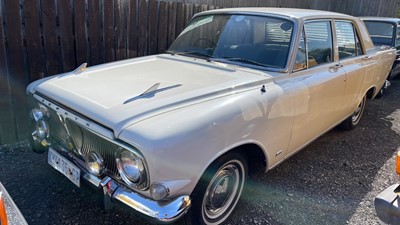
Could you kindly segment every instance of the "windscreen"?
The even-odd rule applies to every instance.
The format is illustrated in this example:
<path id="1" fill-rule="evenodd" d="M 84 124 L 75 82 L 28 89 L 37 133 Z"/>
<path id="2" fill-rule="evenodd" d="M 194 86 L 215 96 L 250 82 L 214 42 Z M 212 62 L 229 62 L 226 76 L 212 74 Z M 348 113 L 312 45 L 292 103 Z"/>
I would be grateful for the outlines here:
<path id="1" fill-rule="evenodd" d="M 264 16 L 244 15 L 228 15 L 219 14 L 215 15 L 205 15 L 194 18 L 170 47 L 169 52 L 172 53 L 212 59 L 245 66 L 253 66 L 269 68 L 285 68 L 287 62 L 293 30 L 293 22 L 284 19 Z"/>

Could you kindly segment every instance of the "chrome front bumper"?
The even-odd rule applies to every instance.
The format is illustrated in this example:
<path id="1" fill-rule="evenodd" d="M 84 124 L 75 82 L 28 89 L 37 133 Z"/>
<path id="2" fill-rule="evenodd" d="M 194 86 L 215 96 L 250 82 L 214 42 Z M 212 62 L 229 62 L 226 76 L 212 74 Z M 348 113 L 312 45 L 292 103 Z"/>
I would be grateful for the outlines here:
<path id="1" fill-rule="evenodd" d="M 90 183 L 98 187 L 98 188 L 102 188 L 105 196 L 105 203 L 121 203 L 142 214 L 158 222 L 165 223 L 171 223 L 181 218 L 187 211 L 191 205 L 191 201 L 189 196 L 180 196 L 173 200 L 167 203 L 160 203 L 142 196 L 126 188 L 121 186 L 110 178 L 107 177 L 100 181 L 97 177 L 83 171 L 83 176 L 82 177 Z"/>

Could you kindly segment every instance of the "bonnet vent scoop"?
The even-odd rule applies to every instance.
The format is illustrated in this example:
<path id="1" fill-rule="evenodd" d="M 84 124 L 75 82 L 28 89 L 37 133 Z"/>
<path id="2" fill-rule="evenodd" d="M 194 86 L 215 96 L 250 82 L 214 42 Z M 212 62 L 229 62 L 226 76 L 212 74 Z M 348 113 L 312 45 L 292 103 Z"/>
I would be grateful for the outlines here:
<path id="1" fill-rule="evenodd" d="M 157 83 L 155 84 L 141 94 L 135 97 L 129 99 L 124 102 L 123 104 L 126 104 L 141 98 L 146 98 L 153 97 L 156 93 L 164 91 L 175 88 L 182 86 L 182 84 L 178 84 L 166 87 L 160 88 L 159 90 L 160 83 Z"/>
<path id="2" fill-rule="evenodd" d="M 161 83 L 157 83 L 155 84 L 151 87 L 141 94 L 138 96 L 142 96 L 152 92 L 155 92 L 158 88 L 160 84 Z"/>

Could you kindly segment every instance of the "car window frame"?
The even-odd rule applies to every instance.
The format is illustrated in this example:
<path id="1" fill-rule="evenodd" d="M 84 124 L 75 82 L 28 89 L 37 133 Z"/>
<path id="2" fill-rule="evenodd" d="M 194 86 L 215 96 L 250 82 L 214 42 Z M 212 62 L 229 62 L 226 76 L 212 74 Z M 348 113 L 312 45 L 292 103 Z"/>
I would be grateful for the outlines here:
<path id="1" fill-rule="evenodd" d="M 309 67 L 309 63 L 307 59 L 306 62 L 306 68 L 296 69 L 295 70 L 296 63 L 295 65 L 295 61 L 292 66 L 291 71 L 293 73 L 310 69 L 318 68 L 319 67 L 328 65 L 338 61 L 337 50 L 336 52 L 335 46 L 337 46 L 336 39 L 334 38 L 336 34 L 335 32 L 333 19 L 329 18 L 323 18 L 319 19 L 315 19 L 305 20 L 302 25 L 301 27 L 301 31 L 298 33 L 300 34 L 296 43 L 296 50 L 294 56 L 296 57 L 298 53 L 299 49 L 299 45 L 301 40 L 300 41 L 302 32 L 304 36 L 304 37 L 306 52 L 306 56 L 308 60 L 309 53 L 308 55 L 307 35 L 305 30 L 305 26 L 307 23 L 324 22 L 328 22 L 330 25 L 330 31 L 332 43 L 331 49 L 332 47 L 332 58 L 331 62 L 322 63 L 312 67 Z"/>
<path id="2" fill-rule="evenodd" d="M 361 56 L 365 55 L 365 51 L 366 52 L 360 38 L 359 32 L 357 29 L 357 27 L 354 22 L 350 20 L 338 19 L 334 19 L 333 22 L 334 26 L 335 24 L 334 30 L 334 34 L 336 42 L 335 47 L 335 55 L 337 56 L 337 60 L 339 61 L 356 58 Z M 355 44 L 355 51 L 356 55 L 355 56 L 351 56 L 343 59 L 340 58 L 339 51 L 339 47 L 337 41 L 337 34 L 336 23 L 338 22 L 343 22 L 351 24 L 352 27 Z M 358 52 L 360 46 L 361 52 L 361 54 L 358 54 Z"/>
<path id="3" fill-rule="evenodd" d="M 400 24 L 395 22 L 382 20 L 366 19 L 365 18 L 364 23 L 372 22 L 370 23 L 380 23 L 393 25 L 393 33 L 395 34 L 397 31 L 397 26 L 400 26 Z M 390 47 L 394 47 L 396 44 L 396 39 L 395 35 L 392 34 L 392 41 L 391 45 L 395 45 L 394 46 L 390 46 Z M 374 41 L 373 44 L 374 42 L 374 46 L 376 45 Z M 367 29 L 368 31 L 368 28 Z"/>
<path id="4" fill-rule="evenodd" d="M 400 48 L 400 22 L 396 22 L 398 23 L 395 23 L 395 30 L 394 34 L 395 32 L 394 39 L 394 44 L 393 48 L 394 46 L 398 51 Z"/>

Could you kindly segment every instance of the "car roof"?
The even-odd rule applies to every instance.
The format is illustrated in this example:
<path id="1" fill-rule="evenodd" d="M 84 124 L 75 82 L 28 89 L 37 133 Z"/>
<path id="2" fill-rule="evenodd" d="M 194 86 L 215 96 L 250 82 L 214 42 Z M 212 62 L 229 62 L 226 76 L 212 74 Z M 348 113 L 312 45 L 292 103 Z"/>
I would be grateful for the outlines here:
<path id="1" fill-rule="evenodd" d="M 363 20 L 364 21 L 378 21 L 387 22 L 391 22 L 395 23 L 400 22 L 400 19 L 398 18 L 382 17 L 361 17 L 359 18 Z"/>
<path id="2" fill-rule="evenodd" d="M 291 18 L 302 19 L 328 18 L 343 18 L 354 19 L 355 17 L 344 14 L 333 12 L 318 10 L 307 9 L 291 8 L 284 8 L 262 7 L 253 7 L 249 8 L 245 7 L 243 8 L 233 8 L 219 9 L 207 11 L 198 14 L 201 15 L 219 13 L 245 13 L 256 14 L 277 15 Z"/>

